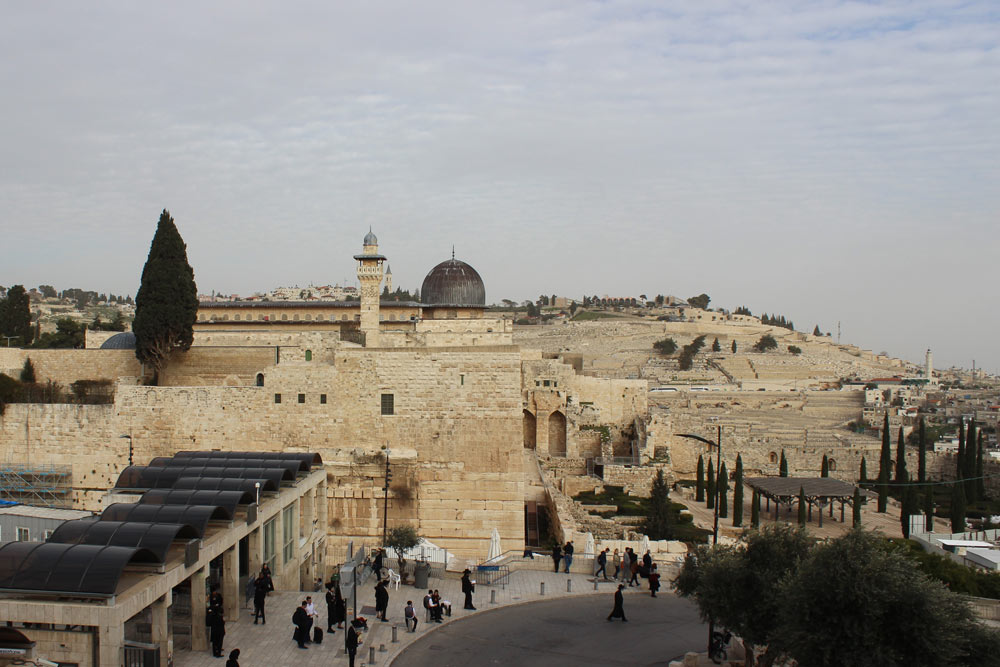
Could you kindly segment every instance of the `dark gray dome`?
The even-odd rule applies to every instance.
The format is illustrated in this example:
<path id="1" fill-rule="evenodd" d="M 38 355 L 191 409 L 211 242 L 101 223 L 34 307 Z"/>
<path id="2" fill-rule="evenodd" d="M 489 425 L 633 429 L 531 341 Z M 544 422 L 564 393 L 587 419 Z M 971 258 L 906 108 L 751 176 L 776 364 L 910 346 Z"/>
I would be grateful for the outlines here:
<path id="1" fill-rule="evenodd" d="M 123 349 L 134 350 L 136 347 L 136 338 L 134 332 L 124 332 L 116 334 L 105 340 L 99 349 Z"/>
<path id="2" fill-rule="evenodd" d="M 377 245 L 378 241 L 376 236 L 374 235 L 372 231 L 369 231 L 364 238 L 363 245 Z"/>
<path id="3" fill-rule="evenodd" d="M 429 305 L 485 306 L 485 286 L 478 272 L 467 263 L 452 258 L 437 265 L 426 276 L 421 287 L 421 303 Z"/>

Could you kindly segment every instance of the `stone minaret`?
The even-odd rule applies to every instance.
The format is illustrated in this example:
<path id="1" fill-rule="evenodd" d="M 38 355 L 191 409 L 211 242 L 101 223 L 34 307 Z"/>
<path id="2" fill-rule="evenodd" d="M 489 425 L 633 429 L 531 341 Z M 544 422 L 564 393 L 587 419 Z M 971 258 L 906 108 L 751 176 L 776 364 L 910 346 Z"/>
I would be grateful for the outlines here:
<path id="1" fill-rule="evenodd" d="M 379 310 L 381 287 L 381 283 L 383 279 L 383 266 L 387 258 L 378 253 L 378 242 L 376 236 L 371 231 L 364 237 L 362 254 L 353 256 L 358 262 L 357 274 L 360 286 L 360 329 L 365 335 L 365 347 L 377 347 L 379 343 Z"/>
<path id="2" fill-rule="evenodd" d="M 393 288 L 392 285 L 392 275 L 391 268 L 387 264 L 384 278 L 385 280 L 385 289 L 391 293 Z"/>
<path id="3" fill-rule="evenodd" d="M 925 376 L 928 381 L 933 383 L 933 359 L 931 350 L 927 349 L 926 353 L 925 362 Z"/>

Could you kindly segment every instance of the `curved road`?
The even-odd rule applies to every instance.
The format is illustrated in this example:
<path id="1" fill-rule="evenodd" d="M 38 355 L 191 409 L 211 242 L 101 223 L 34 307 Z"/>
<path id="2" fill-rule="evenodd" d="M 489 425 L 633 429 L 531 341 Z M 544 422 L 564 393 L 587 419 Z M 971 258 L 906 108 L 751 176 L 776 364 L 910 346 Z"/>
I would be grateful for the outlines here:
<path id="1" fill-rule="evenodd" d="M 457 667 L 491 665 L 517 665 L 523 667 L 592 666 L 625 665 L 666 665 L 672 660 L 681 658 L 688 651 L 704 651 L 707 638 L 707 626 L 700 621 L 695 604 L 666 592 L 654 599 L 647 594 L 629 594 L 625 596 L 625 610 L 629 623 L 605 620 L 613 605 L 613 597 L 610 593 L 507 606 L 449 623 L 415 642 L 400 654 L 392 665 L 411 667 Z"/>

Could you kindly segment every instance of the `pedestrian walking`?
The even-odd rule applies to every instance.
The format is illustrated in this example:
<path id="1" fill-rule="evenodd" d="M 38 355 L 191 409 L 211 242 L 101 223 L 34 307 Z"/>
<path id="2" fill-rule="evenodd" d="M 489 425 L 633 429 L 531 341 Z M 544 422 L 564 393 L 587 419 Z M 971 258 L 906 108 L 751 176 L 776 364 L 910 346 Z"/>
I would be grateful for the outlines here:
<path id="1" fill-rule="evenodd" d="M 469 610 L 476 610 L 476 607 L 474 606 L 472 596 L 475 589 L 475 584 L 470 580 L 471 570 L 465 568 L 461 580 L 461 589 L 465 596 L 464 609 Z"/>
<path id="2" fill-rule="evenodd" d="M 627 622 L 627 618 L 625 616 L 623 605 L 623 600 L 624 600 L 622 591 L 624 587 L 624 584 L 619 584 L 614 595 L 614 606 L 612 611 L 606 619 L 610 622 L 614 618 L 621 618 L 623 622 Z"/>
<path id="3" fill-rule="evenodd" d="M 383 550 L 379 549 L 376 553 L 374 560 L 372 564 L 372 569 L 377 579 L 381 579 L 382 575 L 381 571 L 383 567 L 384 554 Z"/>
<path id="4" fill-rule="evenodd" d="M 389 599 L 389 594 L 386 585 L 386 581 L 381 580 L 376 584 L 375 589 L 376 618 L 379 618 L 383 623 L 387 620 L 386 616 Z"/>
<path id="5" fill-rule="evenodd" d="M 254 624 L 257 624 L 259 619 L 262 624 L 266 624 L 265 604 L 268 591 L 268 581 L 262 573 L 256 580 L 254 595 Z"/>
<path id="6" fill-rule="evenodd" d="M 305 644 L 308 637 L 308 627 L 310 619 L 306 611 L 306 601 L 303 600 L 293 614 L 292 621 L 296 628 L 293 637 L 297 642 L 299 649 L 309 649 Z"/>
<path id="7" fill-rule="evenodd" d="M 349 658 L 349 667 L 355 667 L 355 660 L 358 646 L 361 642 L 359 634 L 353 621 L 349 624 L 347 632 L 345 635 L 345 646 L 347 650 Z"/>
<path id="8" fill-rule="evenodd" d="M 206 620 L 210 630 L 210 639 L 212 650 L 213 657 L 223 657 L 223 642 L 225 634 L 225 624 L 222 606 L 211 607 L 208 611 Z"/>
<path id="9" fill-rule="evenodd" d="M 660 576 L 657 570 L 657 566 L 652 563 L 648 578 L 650 591 L 652 597 L 656 597 L 656 593 L 660 587 Z"/>
<path id="10" fill-rule="evenodd" d="M 406 626 L 408 632 L 415 632 L 417 626 L 418 620 L 416 616 L 412 601 L 407 601 L 407 605 L 404 609 L 404 618 Z"/>
<path id="11" fill-rule="evenodd" d="M 638 586 L 642 585 L 638 582 L 639 566 L 638 560 L 634 558 L 635 554 L 633 552 L 633 558 L 630 558 L 630 565 L 631 577 L 629 581 L 629 586 Z"/>
<path id="12" fill-rule="evenodd" d="M 230 653 L 226 663 L 224 667 L 240 667 L 238 660 L 240 653 L 240 649 L 233 649 Z"/>
<path id="13" fill-rule="evenodd" d="M 339 584 L 339 583 L 334 586 L 334 615 L 331 624 L 336 623 L 336 628 L 343 628 L 343 625 L 346 619 L 346 602 L 343 598 Z"/>
<path id="14" fill-rule="evenodd" d="M 648 577 L 648 573 L 650 572 L 652 564 L 652 559 L 648 549 L 642 558 L 643 570 L 643 574 Z"/>
<path id="15" fill-rule="evenodd" d="M 554 570 L 557 574 L 559 571 L 559 566 L 562 555 L 561 547 L 558 544 L 553 547 L 552 552 L 552 556 L 554 563 Z"/>
<path id="16" fill-rule="evenodd" d="M 327 633 L 332 634 L 335 632 L 333 625 L 337 616 L 336 609 L 336 599 L 335 588 L 333 582 L 327 583 L 327 589 L 325 595 L 325 600 L 327 608 L 328 623 L 327 624 Z"/>
<path id="17" fill-rule="evenodd" d="M 312 630 L 315 620 L 318 616 L 311 596 L 307 596 L 306 601 L 305 610 L 308 618 L 306 628 L 304 642 L 307 643 L 313 643 L 312 638 Z"/>
<path id="18" fill-rule="evenodd" d="M 618 580 L 622 568 L 621 565 L 621 556 L 617 547 L 612 554 L 612 561 L 615 567 L 615 571 L 613 577 L 614 580 Z"/>
<path id="19" fill-rule="evenodd" d="M 606 569 L 607 563 L 607 555 L 608 549 L 606 548 L 600 552 L 597 558 L 598 567 L 595 573 L 595 579 L 598 574 L 602 575 L 604 580 L 608 580 Z"/>
<path id="20" fill-rule="evenodd" d="M 265 579 L 267 592 L 271 592 L 275 590 L 271 573 L 270 569 L 265 563 L 261 568 L 261 576 Z"/>
<path id="21" fill-rule="evenodd" d="M 574 549 L 573 542 L 570 540 L 564 545 L 563 550 L 563 557 L 565 569 L 565 573 L 569 573 L 573 558 Z"/>

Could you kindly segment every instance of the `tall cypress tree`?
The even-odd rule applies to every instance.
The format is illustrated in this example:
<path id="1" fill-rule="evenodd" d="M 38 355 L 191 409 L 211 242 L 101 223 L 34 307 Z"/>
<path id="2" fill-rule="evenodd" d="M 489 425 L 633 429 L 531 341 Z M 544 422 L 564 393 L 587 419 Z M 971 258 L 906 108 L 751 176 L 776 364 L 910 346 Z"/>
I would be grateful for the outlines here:
<path id="1" fill-rule="evenodd" d="M 706 498 L 706 508 L 711 509 L 715 508 L 716 494 L 716 481 L 714 473 L 714 466 L 711 458 L 708 463 L 707 473 Z"/>
<path id="2" fill-rule="evenodd" d="M 863 484 L 867 482 L 867 471 L 866 458 L 863 456 L 861 461 L 859 473 L 859 483 Z"/>
<path id="3" fill-rule="evenodd" d="M 782 449 L 779 467 L 779 476 L 788 478 L 788 465 L 787 460 L 784 449 Z"/>
<path id="4" fill-rule="evenodd" d="M 728 482 L 728 473 L 726 464 L 723 461 L 720 466 L 717 485 L 719 498 L 719 518 L 728 518 L 728 498 L 727 493 L 729 485 Z"/>
<path id="5" fill-rule="evenodd" d="M 760 524 L 760 495 L 756 488 L 752 491 L 751 508 L 751 527 L 755 529 L 759 528 Z"/>
<path id="6" fill-rule="evenodd" d="M 743 478 L 743 465 L 741 455 L 738 454 L 736 464 L 734 484 L 733 517 L 733 526 L 738 527 L 742 526 L 743 521 L 744 501 Z"/>
<path id="7" fill-rule="evenodd" d="M 926 479 L 926 439 L 924 418 L 922 416 L 919 421 L 918 434 L 919 453 L 918 464 L 918 482 L 923 483 Z"/>
<path id="8" fill-rule="evenodd" d="M 964 419 L 960 418 L 959 423 L 958 453 L 956 461 L 956 479 L 959 480 L 963 479 L 963 472 L 965 452 L 965 432 Z"/>
<path id="9" fill-rule="evenodd" d="M 0 335 L 13 337 L 17 340 L 11 340 L 8 344 L 12 343 L 17 345 L 26 346 L 31 343 L 33 336 L 30 307 L 30 300 L 23 285 L 13 285 L 7 291 L 6 297 L 0 300 Z"/>
<path id="10" fill-rule="evenodd" d="M 878 477 L 878 513 L 886 513 L 889 489 L 888 485 L 890 477 L 891 455 L 891 443 L 889 431 L 889 422 L 888 413 L 885 413 L 884 422 L 882 432 L 882 444 L 880 458 L 880 463 Z"/>
<path id="11" fill-rule="evenodd" d="M 798 498 L 798 522 L 800 526 L 805 526 L 807 522 L 807 516 L 806 501 L 804 493 L 804 488 L 800 486 L 800 490 Z"/>
<path id="12" fill-rule="evenodd" d="M 910 528 L 910 516 L 917 513 L 917 500 L 914 487 L 904 478 L 901 483 L 906 485 L 902 491 L 902 497 L 900 518 L 902 531 L 904 538 L 909 538 Z M 904 469 L 903 474 L 907 475 Z"/>
<path id="13" fill-rule="evenodd" d="M 861 502 L 860 488 L 855 487 L 852 505 L 852 524 L 856 529 L 862 525 Z"/>
<path id="14" fill-rule="evenodd" d="M 928 487 L 925 493 L 924 502 L 925 526 L 926 533 L 933 532 L 934 502 L 934 497 L 932 488 Z"/>
<path id="15" fill-rule="evenodd" d="M 828 457 L 825 453 L 822 458 L 821 467 L 821 477 L 825 478 L 829 476 L 829 466 Z"/>
<path id="16" fill-rule="evenodd" d="M 168 211 L 163 209 L 142 275 L 139 289 L 136 296 L 136 308 L 133 328 L 136 338 L 136 355 L 139 360 L 152 366 L 154 384 L 158 383 L 160 373 L 174 350 L 189 350 L 193 341 L 193 326 L 196 320 L 198 307 L 197 291 L 193 270 L 187 260 L 186 247 Z"/>
<path id="17" fill-rule="evenodd" d="M 975 476 L 976 478 L 976 496 L 977 500 L 982 500 L 986 498 L 984 474 L 983 454 L 984 450 L 983 439 L 983 434 L 980 430 L 978 438 Z"/>
<path id="18" fill-rule="evenodd" d="M 703 502 L 705 494 L 705 481 L 704 477 L 705 473 L 703 456 L 699 455 L 697 466 L 696 489 L 696 502 Z"/>
<path id="19" fill-rule="evenodd" d="M 898 432 L 897 448 L 896 453 L 895 480 L 896 484 L 904 484 L 908 479 L 908 472 L 906 467 L 905 448 L 905 443 L 903 429 L 901 425 Z"/>
<path id="20" fill-rule="evenodd" d="M 966 526 L 965 522 L 966 504 L 966 500 L 964 492 L 964 485 L 961 481 L 957 481 L 952 485 L 951 508 L 950 516 L 952 533 L 961 533 L 965 532 Z"/>
<path id="21" fill-rule="evenodd" d="M 977 454 L 976 435 L 977 431 L 975 421 L 971 420 L 966 433 L 966 443 L 962 468 L 963 478 L 965 481 L 965 493 L 967 500 L 973 502 L 977 500 L 976 495 L 975 465 Z"/>

